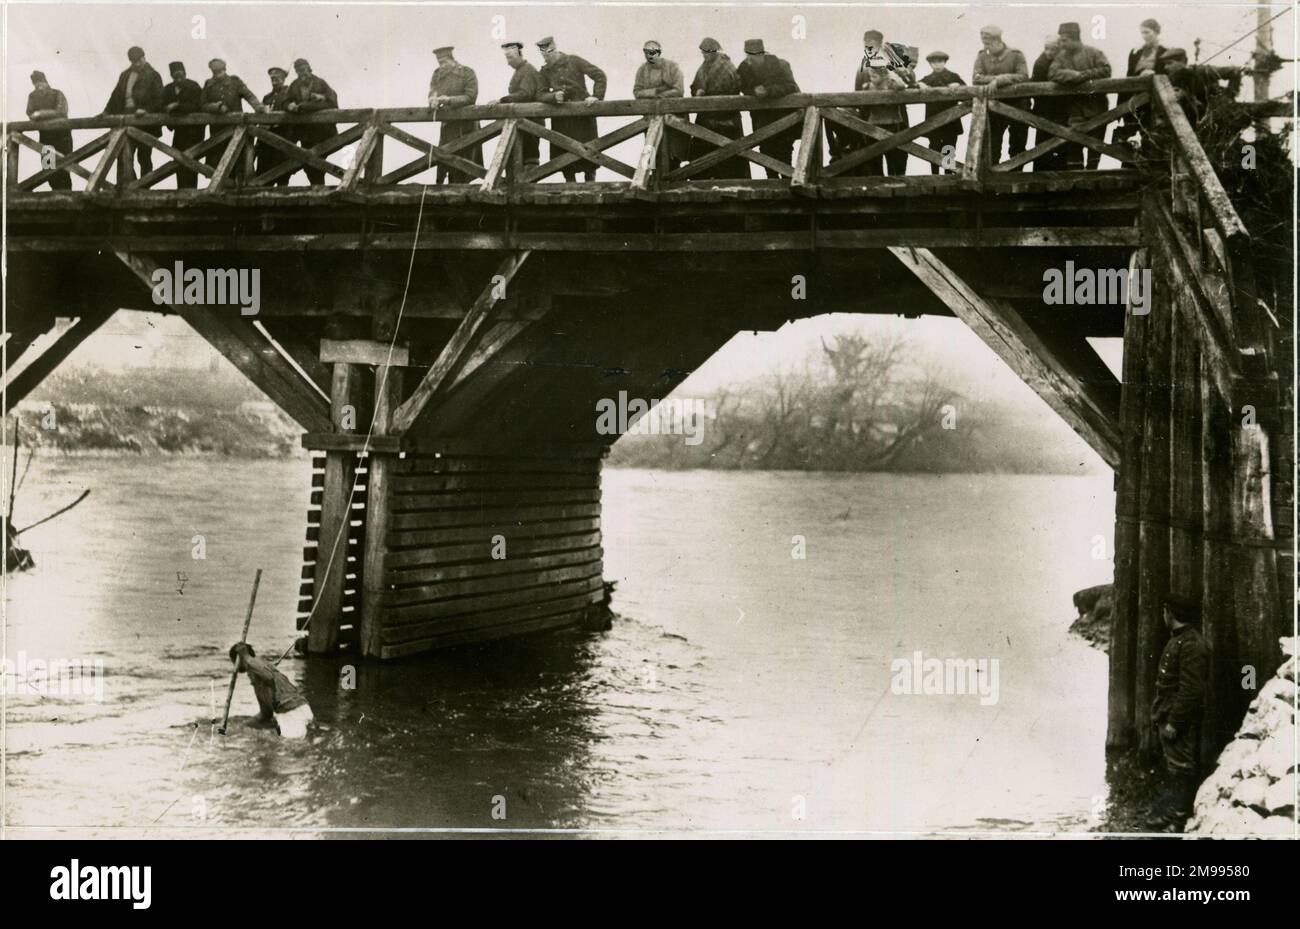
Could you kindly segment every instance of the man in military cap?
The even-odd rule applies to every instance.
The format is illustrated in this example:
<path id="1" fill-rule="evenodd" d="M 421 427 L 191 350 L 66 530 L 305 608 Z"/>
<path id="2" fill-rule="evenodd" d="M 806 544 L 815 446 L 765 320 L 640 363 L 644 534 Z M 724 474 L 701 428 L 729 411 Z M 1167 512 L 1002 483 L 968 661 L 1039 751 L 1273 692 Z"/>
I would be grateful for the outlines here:
<path id="1" fill-rule="evenodd" d="M 1059 26 L 1060 48 L 1049 69 L 1049 78 L 1055 82 L 1070 85 L 1111 77 L 1111 66 L 1101 50 L 1082 44 L 1079 23 L 1067 22 Z M 1073 128 L 1108 109 L 1108 94 L 1088 94 L 1068 97 L 1064 109 L 1069 125 Z M 1065 145 L 1065 167 L 1073 169 L 1098 166 L 1099 154 L 1092 151 L 1091 157 L 1085 156 L 1083 146 L 1072 143 Z M 1105 126 L 1089 130 L 1087 134 L 1099 137 L 1105 136 Z"/>
<path id="2" fill-rule="evenodd" d="M 186 116 L 200 113 L 202 92 L 198 83 L 186 77 L 185 65 L 177 60 L 168 64 L 171 82 L 162 90 L 162 109 L 170 116 Z M 173 125 L 168 126 L 172 131 L 171 143 L 174 148 L 184 151 L 201 143 L 205 136 L 206 128 L 202 125 Z M 197 172 L 180 166 L 176 172 L 176 185 L 178 189 L 194 189 L 197 185 Z"/>
<path id="3" fill-rule="evenodd" d="M 431 109 L 448 110 L 475 105 L 478 94 L 477 76 L 474 70 L 455 61 L 452 45 L 433 49 L 439 65 L 430 79 L 428 102 Z M 478 120 L 449 120 L 441 123 L 439 144 L 444 146 L 480 128 Z M 439 164 L 436 169 L 435 183 L 468 183 L 473 177 L 466 172 Z M 461 157 L 482 165 L 483 161 L 481 143 L 456 153 Z"/>
<path id="4" fill-rule="evenodd" d="M 1185 114 L 1194 127 L 1206 114 L 1216 97 L 1223 94 L 1234 98 L 1239 91 L 1241 80 L 1246 70 L 1235 66 L 1189 65 L 1186 50 L 1174 47 L 1162 51 L 1159 59 L 1160 69 L 1157 73 L 1167 74 L 1171 83 L 1180 93 L 1180 102 Z M 1222 85 L 1221 81 L 1227 81 L 1226 87 Z"/>
<path id="5" fill-rule="evenodd" d="M 43 72 L 36 70 L 29 75 L 34 88 L 27 100 L 26 112 L 29 119 L 39 121 L 68 118 L 68 106 L 66 98 L 62 91 L 52 88 Z M 42 147 L 46 146 L 61 154 L 68 154 L 74 149 L 71 130 L 39 131 L 38 139 Z M 70 176 L 66 170 L 59 170 L 48 179 L 50 190 L 71 190 Z"/>
<path id="6" fill-rule="evenodd" d="M 675 62 L 663 58 L 660 42 L 649 40 L 642 45 L 645 61 L 637 70 L 634 81 L 633 96 L 637 99 L 683 98 L 685 94 L 684 78 L 679 67 Z M 664 138 L 669 171 L 675 169 L 687 156 L 687 137 L 677 132 L 666 132 Z"/>
<path id="7" fill-rule="evenodd" d="M 508 93 L 499 99 L 501 103 L 527 103 L 538 102 L 543 86 L 542 78 L 536 68 L 522 56 L 523 44 L 515 40 L 502 45 L 506 61 L 513 71 L 508 87 Z M 535 167 L 539 164 L 539 137 L 526 132 L 519 132 L 516 138 L 516 144 L 522 145 L 524 168 Z"/>
<path id="8" fill-rule="evenodd" d="M 699 48 L 703 60 L 695 75 L 691 87 L 692 96 L 727 96 L 740 94 L 740 85 L 736 67 L 714 38 L 706 37 L 701 41 Z M 701 112 L 695 116 L 695 124 L 733 140 L 743 136 L 741 113 L 738 109 L 733 111 Z M 749 161 L 734 156 L 694 176 L 698 178 L 750 178 Z M 689 151 L 690 160 L 698 159 L 715 148 L 705 140 L 692 139 Z"/>
<path id="9" fill-rule="evenodd" d="M 744 42 L 745 59 L 736 70 L 742 94 L 765 100 L 770 100 L 800 92 L 788 62 L 774 55 L 767 55 L 762 39 L 749 39 Z M 793 144 L 800 134 L 800 126 L 796 125 L 758 144 L 760 152 L 788 164 L 792 157 Z M 786 115 L 786 111 L 766 109 L 750 111 L 752 128 L 756 131 Z M 768 178 L 780 177 L 779 173 L 765 167 Z"/>
<path id="10" fill-rule="evenodd" d="M 297 76 L 288 89 L 289 101 L 286 105 L 286 110 L 291 113 L 306 114 L 339 108 L 337 95 L 327 82 L 314 74 L 307 59 L 299 58 L 292 63 Z M 335 124 L 321 123 L 297 125 L 297 141 L 302 148 L 310 148 L 337 135 Z M 311 167 L 303 167 L 309 183 L 318 186 L 324 184 L 324 171 Z"/>
<path id="11" fill-rule="evenodd" d="M 128 50 L 129 66 L 120 74 L 114 89 L 104 110 L 104 114 L 131 115 L 144 115 L 161 112 L 161 100 L 163 85 L 161 77 L 146 60 L 144 49 L 134 46 Z M 152 170 L 152 148 L 144 144 L 135 143 L 134 147 L 141 177 Z M 156 137 L 161 136 L 162 129 L 160 125 L 136 127 L 143 132 Z"/>
<path id="12" fill-rule="evenodd" d="M 1043 50 L 1033 64 L 1031 71 L 1031 81 L 1035 83 L 1046 83 L 1050 81 L 1050 66 L 1059 51 L 1059 36 L 1054 33 L 1045 37 Z M 1033 98 L 1031 111 L 1035 114 L 1058 124 L 1065 124 L 1068 119 L 1063 98 L 1055 96 L 1042 96 Z M 1044 171 L 1059 170 L 1064 167 L 1064 150 L 1059 147 L 1033 161 L 1033 171 Z M 1050 138 L 1050 133 L 1035 129 L 1035 145 L 1041 144 Z"/>
<path id="13" fill-rule="evenodd" d="M 1029 74 L 1026 59 L 1020 50 L 1009 47 L 1003 40 L 1001 27 L 989 24 L 980 30 L 980 39 L 983 47 L 976 57 L 972 84 L 993 88 L 1004 87 L 1029 81 Z M 991 111 L 988 117 L 988 144 L 992 163 L 1002 161 L 1003 138 L 1006 137 L 1008 159 L 1025 151 L 1028 135 L 1028 126 Z M 1013 105 L 1023 105 L 1023 101 L 1012 101 Z"/>
<path id="14" fill-rule="evenodd" d="M 201 103 L 204 111 L 216 115 L 238 114 L 242 112 L 242 102 L 247 101 L 255 112 L 265 111 L 256 96 L 239 77 L 228 73 L 226 62 L 218 57 L 208 62 L 212 76 L 205 81 L 201 94 Z M 229 144 L 228 139 L 210 150 L 205 157 L 208 164 L 214 167 L 218 166 Z M 232 167 L 231 176 L 239 176 L 242 172 L 242 162 L 238 159 Z M 225 127 L 213 124 L 210 128 L 210 137 L 218 135 Z"/>
<path id="15" fill-rule="evenodd" d="M 579 56 L 562 53 L 557 49 L 554 38 L 549 36 L 537 41 L 545 62 L 540 72 L 543 83 L 540 101 L 550 103 L 576 103 L 591 100 L 604 100 L 607 82 L 605 71 Z M 579 142 L 590 142 L 598 137 L 597 119 L 593 116 L 566 116 L 551 118 L 551 129 Z M 580 160 L 562 169 L 566 181 L 574 182 L 580 170 L 587 183 L 595 180 L 596 165 L 590 161 Z M 548 155 L 553 159 L 561 155 L 564 151 L 552 145 Z M 591 79 L 592 86 L 589 94 L 586 82 L 587 77 Z"/>
<path id="16" fill-rule="evenodd" d="M 962 86 L 966 83 L 958 74 L 947 68 L 949 57 L 946 52 L 935 50 L 926 56 L 927 63 L 932 69 L 931 73 L 919 79 L 920 84 L 933 88 L 953 88 Z M 945 147 L 951 147 L 951 153 L 955 156 L 958 137 L 963 132 L 961 120 L 959 119 L 931 131 L 927 138 L 927 147 L 941 156 Z M 927 103 L 925 115 L 927 120 L 957 105 L 956 101 L 936 101 Z M 940 166 L 931 162 L 931 174 L 938 174 L 943 170 Z"/>
<path id="17" fill-rule="evenodd" d="M 287 112 L 290 99 L 286 69 L 274 65 L 267 70 L 272 85 L 271 89 L 262 99 L 262 104 L 267 112 Z M 259 175 L 285 162 L 289 156 L 271 146 L 259 141 L 255 147 L 256 171 Z M 270 127 L 273 132 L 290 142 L 297 142 L 299 126 L 287 124 Z M 296 170 L 287 172 L 270 182 L 273 186 L 287 186 Z"/>

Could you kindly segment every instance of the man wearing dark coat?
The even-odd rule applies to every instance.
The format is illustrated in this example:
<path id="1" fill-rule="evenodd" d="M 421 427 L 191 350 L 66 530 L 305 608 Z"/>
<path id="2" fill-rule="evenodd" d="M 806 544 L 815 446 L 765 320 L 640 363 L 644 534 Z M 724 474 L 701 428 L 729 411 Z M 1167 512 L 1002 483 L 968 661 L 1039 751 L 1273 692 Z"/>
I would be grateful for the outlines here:
<path id="1" fill-rule="evenodd" d="M 170 116 L 184 116 L 200 113 L 202 88 L 196 82 L 187 78 L 184 63 L 173 60 L 168 67 L 172 80 L 162 91 L 162 108 Z M 171 142 L 173 148 L 184 151 L 201 143 L 205 136 L 205 125 L 168 125 L 172 131 Z M 178 189 L 194 189 L 197 185 L 197 172 L 180 166 L 176 172 L 176 185 Z"/>
<path id="2" fill-rule="evenodd" d="M 1031 73 L 1031 81 L 1037 83 L 1046 83 L 1050 81 L 1050 67 L 1059 50 L 1059 36 L 1054 33 L 1045 38 L 1043 51 L 1034 62 Z M 1045 95 L 1033 98 L 1031 106 L 1033 113 L 1053 122 L 1064 125 L 1068 119 L 1061 97 Z M 1039 171 L 1062 170 L 1065 165 L 1065 150 L 1061 146 L 1034 160 L 1032 170 Z M 1051 137 L 1049 133 L 1035 129 L 1035 145 L 1044 143 Z"/>
<path id="3" fill-rule="evenodd" d="M 228 73 L 226 63 L 223 59 L 215 58 L 208 63 L 212 76 L 205 81 L 201 93 L 202 111 L 216 115 L 238 114 L 242 112 L 242 103 L 247 101 L 256 113 L 265 111 L 256 96 L 239 77 Z M 205 159 L 210 166 L 217 167 L 229 145 L 228 139 L 207 152 Z M 242 173 L 242 160 L 238 158 L 231 171 L 231 177 L 238 176 Z M 228 127 L 213 125 L 210 129 L 209 138 L 214 137 Z"/>
<path id="4" fill-rule="evenodd" d="M 128 50 L 129 67 L 120 74 L 114 89 L 104 110 L 105 115 L 143 115 L 161 112 L 163 83 L 159 73 L 146 61 L 144 50 L 136 45 Z M 145 144 L 133 143 L 141 177 L 152 170 L 152 148 Z M 156 137 L 161 137 L 162 126 L 137 126 L 143 132 Z"/>
<path id="5" fill-rule="evenodd" d="M 272 86 L 271 90 L 262 98 L 262 105 L 267 112 L 288 112 L 289 88 L 286 82 L 288 72 L 283 68 L 273 66 L 267 70 Z M 285 162 L 289 157 L 271 146 L 259 141 L 256 146 L 255 155 L 256 173 L 260 175 Z M 290 142 L 297 142 L 299 126 L 283 124 L 270 128 L 278 135 Z M 282 174 L 270 183 L 275 186 L 287 186 L 296 169 Z"/>
<path id="6" fill-rule="evenodd" d="M 475 105 L 478 94 L 478 82 L 475 70 L 455 61 L 452 45 L 433 49 L 439 63 L 430 80 L 428 102 L 431 109 L 449 110 Z M 478 120 L 454 120 L 441 123 L 439 145 L 444 146 L 479 129 Z M 473 178 L 468 173 L 439 164 L 436 169 L 435 183 L 467 183 Z M 456 154 L 479 165 L 483 165 L 482 144 L 476 144 L 466 149 L 459 150 Z"/>
<path id="7" fill-rule="evenodd" d="M 958 74 L 947 68 L 948 56 L 946 52 L 932 51 L 925 59 L 932 68 L 931 73 L 919 79 L 920 84 L 933 88 L 947 88 L 963 86 L 965 82 Z M 959 119 L 931 131 L 927 138 L 927 147 L 938 154 L 942 155 L 943 150 L 950 146 L 955 157 L 958 136 L 963 132 L 961 120 Z M 926 104 L 925 119 L 929 119 L 957 105 L 955 101 L 938 101 Z M 938 174 L 942 170 L 939 165 L 931 163 L 931 174 Z"/>
<path id="8" fill-rule="evenodd" d="M 1199 781 L 1200 732 L 1209 662 L 1208 649 L 1199 629 L 1199 612 L 1196 604 L 1184 598 L 1170 595 L 1164 599 L 1163 618 L 1169 637 L 1158 662 L 1151 718 L 1158 729 L 1160 744 L 1171 783 L 1157 827 L 1177 831 L 1189 815 Z"/>
<path id="9" fill-rule="evenodd" d="M 304 114 L 339 108 L 337 95 L 327 82 L 314 74 L 307 59 L 299 58 L 292 64 L 297 76 L 288 89 L 289 101 L 286 106 L 287 112 Z M 301 147 L 310 148 L 338 134 L 335 124 L 314 123 L 297 126 L 297 139 Z M 304 170 L 310 184 L 319 186 L 324 184 L 324 170 L 305 166 Z"/>
<path id="10" fill-rule="evenodd" d="M 543 82 L 542 103 L 575 103 L 591 100 L 604 100 L 608 80 L 605 72 L 580 56 L 561 53 L 557 48 L 553 37 L 547 36 L 537 42 L 545 61 L 540 73 Z M 551 118 L 551 129 L 579 142 L 590 142 L 598 137 L 597 119 L 593 116 L 566 116 Z M 574 182 L 580 170 L 588 183 L 595 180 L 596 165 L 589 161 L 581 160 L 561 169 L 567 181 Z M 551 145 L 548 155 L 552 160 L 564 153 L 562 149 Z M 586 81 L 589 77 L 593 83 L 589 94 Z"/>
<path id="11" fill-rule="evenodd" d="M 1059 26 L 1060 48 L 1049 69 L 1049 75 L 1052 82 L 1073 85 L 1111 77 L 1111 67 L 1102 50 L 1082 44 L 1080 26 L 1075 22 L 1067 22 Z M 1064 105 L 1069 127 L 1077 129 L 1090 118 L 1105 113 L 1109 106 L 1106 93 L 1068 96 Z M 1070 168 L 1096 168 L 1101 154 L 1090 148 L 1085 156 L 1083 146 L 1071 143 L 1064 146 L 1066 166 Z M 1103 140 L 1107 127 L 1101 126 L 1086 132 Z"/>
<path id="12" fill-rule="evenodd" d="M 68 105 L 64 93 L 50 86 L 43 71 L 33 71 L 30 76 L 34 88 L 27 99 L 26 112 L 29 119 L 37 121 L 68 118 Z M 47 146 L 60 154 L 70 154 L 74 148 L 71 130 L 54 130 L 38 132 L 38 141 L 43 147 Z M 48 182 L 51 190 L 71 190 L 71 177 L 66 170 L 60 170 L 50 176 Z"/>
<path id="13" fill-rule="evenodd" d="M 705 37 L 698 46 L 703 60 L 695 75 L 690 88 L 692 96 L 728 96 L 740 94 L 740 85 L 736 67 L 714 38 Z M 701 113 L 695 115 L 695 124 L 731 139 L 737 139 L 744 135 L 740 110 Z M 751 175 L 748 160 L 733 156 L 695 175 L 696 178 L 731 179 L 749 179 Z M 689 159 L 693 161 L 714 150 L 714 146 L 704 140 L 692 139 L 688 152 Z"/>
<path id="14" fill-rule="evenodd" d="M 762 39 L 749 39 L 744 42 L 745 59 L 736 70 L 742 94 L 768 100 L 799 93 L 800 89 L 794 78 L 789 63 L 774 55 L 767 55 Z M 797 124 L 758 144 L 760 152 L 785 163 L 791 162 L 794 141 L 800 136 L 801 127 Z M 751 124 L 755 132 L 786 115 L 786 111 L 765 109 L 750 111 Z M 765 167 L 768 178 L 780 177 L 779 173 Z"/>
<path id="15" fill-rule="evenodd" d="M 536 68 L 522 56 L 523 44 L 515 40 L 502 45 L 506 61 L 513 71 L 509 82 L 507 94 L 499 99 L 500 103 L 527 103 L 538 102 L 543 89 L 542 79 Z M 519 132 L 516 143 L 522 146 L 524 168 L 535 167 L 539 164 L 540 139 L 536 136 L 526 132 Z"/>

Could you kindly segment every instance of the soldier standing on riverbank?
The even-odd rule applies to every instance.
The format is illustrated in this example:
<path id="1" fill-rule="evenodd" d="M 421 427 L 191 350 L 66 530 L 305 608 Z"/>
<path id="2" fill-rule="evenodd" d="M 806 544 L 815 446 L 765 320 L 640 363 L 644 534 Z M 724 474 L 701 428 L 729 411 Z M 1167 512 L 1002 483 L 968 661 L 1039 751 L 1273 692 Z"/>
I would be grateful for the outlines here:
<path id="1" fill-rule="evenodd" d="M 1201 719 L 1207 677 L 1208 653 L 1199 629 L 1199 612 L 1197 606 L 1184 598 L 1170 595 L 1164 599 L 1163 618 L 1170 635 L 1159 659 L 1152 713 L 1171 783 L 1157 812 L 1152 831 L 1179 831 L 1189 815 L 1199 782 L 1198 778 Z"/>

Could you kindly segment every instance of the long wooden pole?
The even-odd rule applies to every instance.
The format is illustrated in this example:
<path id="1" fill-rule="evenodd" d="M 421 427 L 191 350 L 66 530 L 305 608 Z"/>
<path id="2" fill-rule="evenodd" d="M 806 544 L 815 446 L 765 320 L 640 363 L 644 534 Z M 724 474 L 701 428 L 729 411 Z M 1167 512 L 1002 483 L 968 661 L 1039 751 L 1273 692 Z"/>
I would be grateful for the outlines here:
<path id="1" fill-rule="evenodd" d="M 241 637 L 240 644 L 245 644 L 250 626 L 259 584 L 263 569 L 259 568 L 256 573 L 246 617 Z M 222 725 L 218 731 L 223 736 L 226 732 L 233 695 L 237 681 L 238 664 L 232 672 L 229 685 Z"/>

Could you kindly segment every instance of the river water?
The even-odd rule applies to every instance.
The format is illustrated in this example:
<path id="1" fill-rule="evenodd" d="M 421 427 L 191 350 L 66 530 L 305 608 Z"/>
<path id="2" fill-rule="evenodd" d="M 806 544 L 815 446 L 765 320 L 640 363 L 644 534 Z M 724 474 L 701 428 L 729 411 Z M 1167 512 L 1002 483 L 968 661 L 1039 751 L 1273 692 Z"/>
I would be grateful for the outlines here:
<path id="1" fill-rule="evenodd" d="M 323 727 L 306 742 L 285 742 L 248 724 L 257 707 L 248 683 L 239 680 L 229 735 L 214 734 L 229 677 L 226 649 L 238 637 L 255 568 L 265 568 L 250 638 L 262 655 L 280 654 L 291 641 L 310 471 L 307 462 L 37 458 L 18 498 L 20 527 L 93 488 L 79 508 L 25 535 L 37 568 L 8 579 L 4 650 L 9 661 L 80 657 L 103 663 L 102 702 L 79 694 L 51 695 L 38 669 L 5 698 L 5 817 L 12 834 L 197 835 L 371 830 L 556 829 L 611 834 L 881 834 L 1083 831 L 1104 793 L 1105 657 L 1068 634 L 1073 590 L 1110 579 L 1113 500 L 1109 477 L 843 475 L 607 470 L 604 477 L 605 577 L 617 581 L 615 626 L 607 633 L 552 635 L 357 668 L 355 688 L 340 687 L 342 661 L 287 659 L 280 668 L 303 686 Z M 900 694 L 891 664 L 921 657 L 998 660 L 995 694 Z"/>

